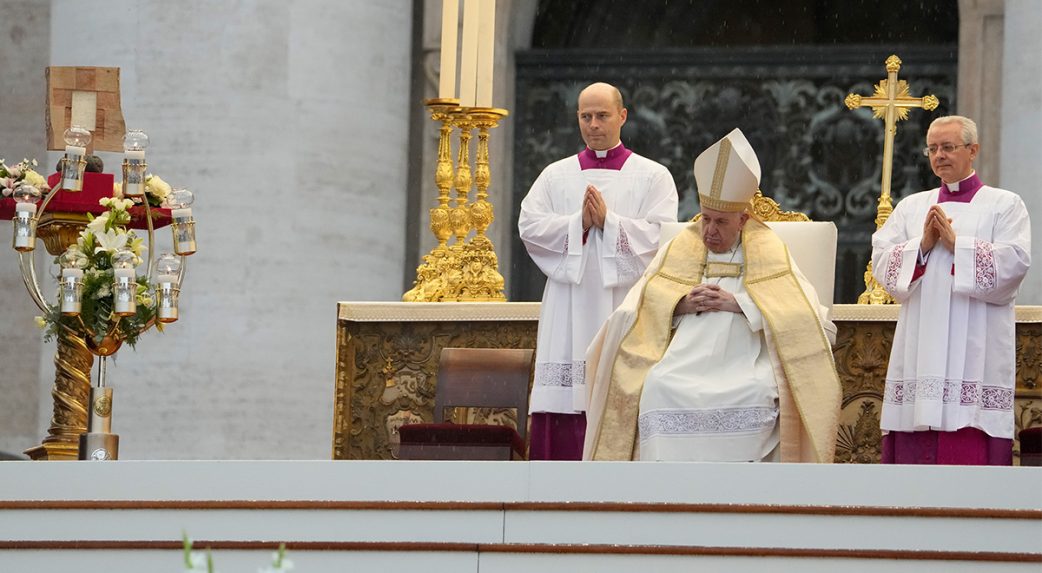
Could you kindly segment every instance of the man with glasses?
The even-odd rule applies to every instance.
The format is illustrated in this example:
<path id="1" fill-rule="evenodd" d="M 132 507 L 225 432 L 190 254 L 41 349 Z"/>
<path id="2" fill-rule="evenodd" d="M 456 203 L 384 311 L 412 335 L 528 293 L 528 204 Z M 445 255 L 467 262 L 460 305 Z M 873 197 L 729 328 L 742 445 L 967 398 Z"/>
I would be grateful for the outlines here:
<path id="1" fill-rule="evenodd" d="M 883 463 L 1011 465 L 1014 427 L 1015 351 L 1014 297 L 1030 265 L 1030 219 L 1023 200 L 1015 193 L 983 185 L 972 166 L 979 152 L 976 123 L 960 115 L 937 118 L 928 129 L 925 153 L 941 187 L 903 198 L 883 227 L 873 235 L 873 275 L 901 305 L 886 379 L 881 420 Z"/>

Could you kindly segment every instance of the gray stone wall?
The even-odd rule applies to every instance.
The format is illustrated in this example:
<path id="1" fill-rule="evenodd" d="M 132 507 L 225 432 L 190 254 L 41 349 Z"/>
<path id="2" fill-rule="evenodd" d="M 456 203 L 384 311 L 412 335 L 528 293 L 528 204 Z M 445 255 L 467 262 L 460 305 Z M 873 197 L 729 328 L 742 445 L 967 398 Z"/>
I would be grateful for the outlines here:
<path id="1" fill-rule="evenodd" d="M 1042 38 L 1038 32 L 1042 24 L 1042 4 L 1032 0 L 1008 0 L 1005 5 L 1004 61 L 1002 67 L 1002 95 L 1001 99 L 1002 139 L 1001 186 L 1017 193 L 1024 199 L 1032 219 L 1033 264 L 1023 283 L 1017 299 L 1018 304 L 1042 305 L 1042 195 L 1039 191 L 1039 183 L 1042 179 L 1042 149 L 1039 137 L 1042 132 L 1042 58 Z"/>
<path id="2" fill-rule="evenodd" d="M 36 27 L 44 42 L 12 53 L 5 45 L 2 58 L 20 59 L 26 77 L 39 78 L 37 93 L 18 96 L 16 105 L 26 108 L 24 133 L 43 133 L 43 66 L 50 65 L 120 66 L 123 110 L 128 128 L 143 128 L 150 136 L 149 167 L 168 182 L 194 190 L 199 252 L 190 259 L 182 296 L 181 319 L 163 333 L 149 332 L 135 349 L 123 348 L 109 371 L 114 395 L 114 431 L 122 436 L 122 459 L 328 458 L 330 453 L 337 300 L 394 300 L 400 297 L 404 263 L 403 228 L 405 217 L 412 3 L 259 0 L 243 2 L 161 1 L 95 3 L 55 0 L 51 2 L 0 2 L 0 15 L 42 7 Z M 29 353 L 29 370 L 12 374 L 10 347 L 0 347 L 6 388 L 40 401 L 37 420 L 10 420 L 0 414 L 0 450 L 20 450 L 38 443 L 49 423 L 52 343 Z M 12 276 L 13 255 L 7 254 L 1 271 L 8 299 L 0 311 L 1 336 L 33 349 L 31 302 Z M 171 250 L 169 231 L 158 231 L 158 252 Z M 101 154 L 110 172 L 120 163 L 119 154 Z M 37 144 L 17 153 L 42 155 L 42 134 Z M 1 116 L 10 118 L 5 80 Z M 0 30 L 9 35 L 14 24 L 0 16 Z"/>
<path id="3" fill-rule="evenodd" d="M 0 0 L 0 135 L 0 157 L 12 165 L 24 158 L 37 158 L 44 161 L 42 150 L 45 144 L 42 97 L 45 91 L 44 69 L 48 64 L 50 52 L 50 3 L 27 0 Z M 41 344 L 33 326 L 33 316 L 39 313 L 26 294 L 18 268 L 18 258 L 10 243 L 11 223 L 1 223 L 0 228 L 0 315 L 0 421 L 0 452 L 19 453 L 25 448 L 36 444 L 42 399 L 49 403 L 48 386 L 38 390 L 37 383 L 41 369 Z"/>

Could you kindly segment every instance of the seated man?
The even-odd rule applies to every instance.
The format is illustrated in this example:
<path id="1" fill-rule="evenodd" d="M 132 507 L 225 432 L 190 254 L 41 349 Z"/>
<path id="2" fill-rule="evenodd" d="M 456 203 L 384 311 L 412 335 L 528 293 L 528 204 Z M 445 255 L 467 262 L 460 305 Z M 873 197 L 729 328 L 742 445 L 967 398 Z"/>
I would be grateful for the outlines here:
<path id="1" fill-rule="evenodd" d="M 830 341 L 836 332 L 815 292 L 792 261 L 784 244 L 768 227 L 745 212 L 759 184 L 760 168 L 756 155 L 740 130 L 736 129 L 697 157 L 694 168 L 703 219 L 688 226 L 663 248 L 595 338 L 587 355 L 587 379 L 590 385 L 584 460 L 764 461 L 805 461 L 829 463 L 833 460 L 842 392 L 833 362 Z"/>

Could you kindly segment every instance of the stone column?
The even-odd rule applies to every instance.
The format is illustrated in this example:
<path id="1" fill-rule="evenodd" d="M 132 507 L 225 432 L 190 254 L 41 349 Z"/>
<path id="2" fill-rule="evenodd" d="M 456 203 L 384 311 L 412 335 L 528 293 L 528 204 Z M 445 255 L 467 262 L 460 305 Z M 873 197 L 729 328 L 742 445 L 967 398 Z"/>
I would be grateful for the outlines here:
<path id="1" fill-rule="evenodd" d="M 173 185 L 193 189 L 200 251 L 189 259 L 179 322 L 143 336 L 136 350 L 124 347 L 109 372 L 113 388 L 113 431 L 121 435 L 121 459 L 330 458 L 333 414 L 336 304 L 337 300 L 395 300 L 400 294 L 404 253 L 401 230 L 405 223 L 411 4 L 406 2 L 346 2 L 323 0 L 227 2 L 144 0 L 127 4 L 52 0 L 51 65 L 121 66 L 123 109 L 128 128 L 143 128 L 150 136 L 149 169 Z M 168 229 L 157 232 L 159 252 L 171 249 Z M 109 172 L 116 170 L 119 154 L 103 154 Z M 34 120 L 42 134 L 43 117 Z"/>
<path id="2" fill-rule="evenodd" d="M 1 375 L 4 396 L 0 401 L 0 452 L 19 455 L 25 449 L 38 443 L 43 434 L 38 434 L 39 419 L 49 420 L 50 412 L 49 384 L 39 383 L 42 346 L 40 332 L 34 327 L 33 316 L 40 314 L 23 285 L 15 251 L 11 247 L 11 224 L 7 222 L 0 224 L 0 291 L 4 302 L 0 303 L 0 363 L 4 367 Z M 3 77 L 0 93 L 2 132 L 0 139 L 0 156 L 10 165 L 27 158 L 40 160 L 39 172 L 47 174 L 51 167 L 46 156 L 43 118 L 44 70 L 50 60 L 50 3 L 31 0 L 9 0 L 0 3 L 0 67 Z M 52 258 L 46 255 L 37 258 L 43 260 Z"/>
<path id="3" fill-rule="evenodd" d="M 1033 265 L 1022 286 L 1017 302 L 1023 305 L 1042 305 L 1042 196 L 1037 189 L 1042 178 L 1042 144 L 1039 139 L 1042 132 L 1042 39 L 1037 30 L 1042 29 L 1042 5 L 1036 0 L 1007 0 L 1005 7 L 1004 56 L 1002 70 L 1001 127 L 1001 144 L 1003 152 L 1001 168 L 1001 186 L 1019 194 L 1025 202 L 1032 218 Z"/>
<path id="4" fill-rule="evenodd" d="M 1005 0 L 958 0 L 960 28 L 959 34 L 957 114 L 969 117 L 978 124 L 978 136 L 982 151 L 974 166 L 983 180 L 990 185 L 1000 186 L 1000 158 L 1002 121 L 1000 103 L 1004 84 L 1002 76 L 1003 64 L 1004 35 L 1003 26 Z"/>

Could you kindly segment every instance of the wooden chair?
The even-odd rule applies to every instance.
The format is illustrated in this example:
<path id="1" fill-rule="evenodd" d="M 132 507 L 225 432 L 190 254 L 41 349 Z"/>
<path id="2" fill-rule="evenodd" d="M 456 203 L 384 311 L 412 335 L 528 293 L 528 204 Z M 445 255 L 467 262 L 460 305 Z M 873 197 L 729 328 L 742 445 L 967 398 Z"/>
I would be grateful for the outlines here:
<path id="1" fill-rule="evenodd" d="M 527 349 L 446 348 L 440 354 L 433 423 L 405 425 L 399 428 L 400 444 L 399 459 L 480 460 L 500 460 L 525 459 L 529 388 L 535 351 Z M 492 408 L 516 410 L 517 428 L 492 424 L 458 424 L 445 421 L 445 410 L 450 408 Z"/>

